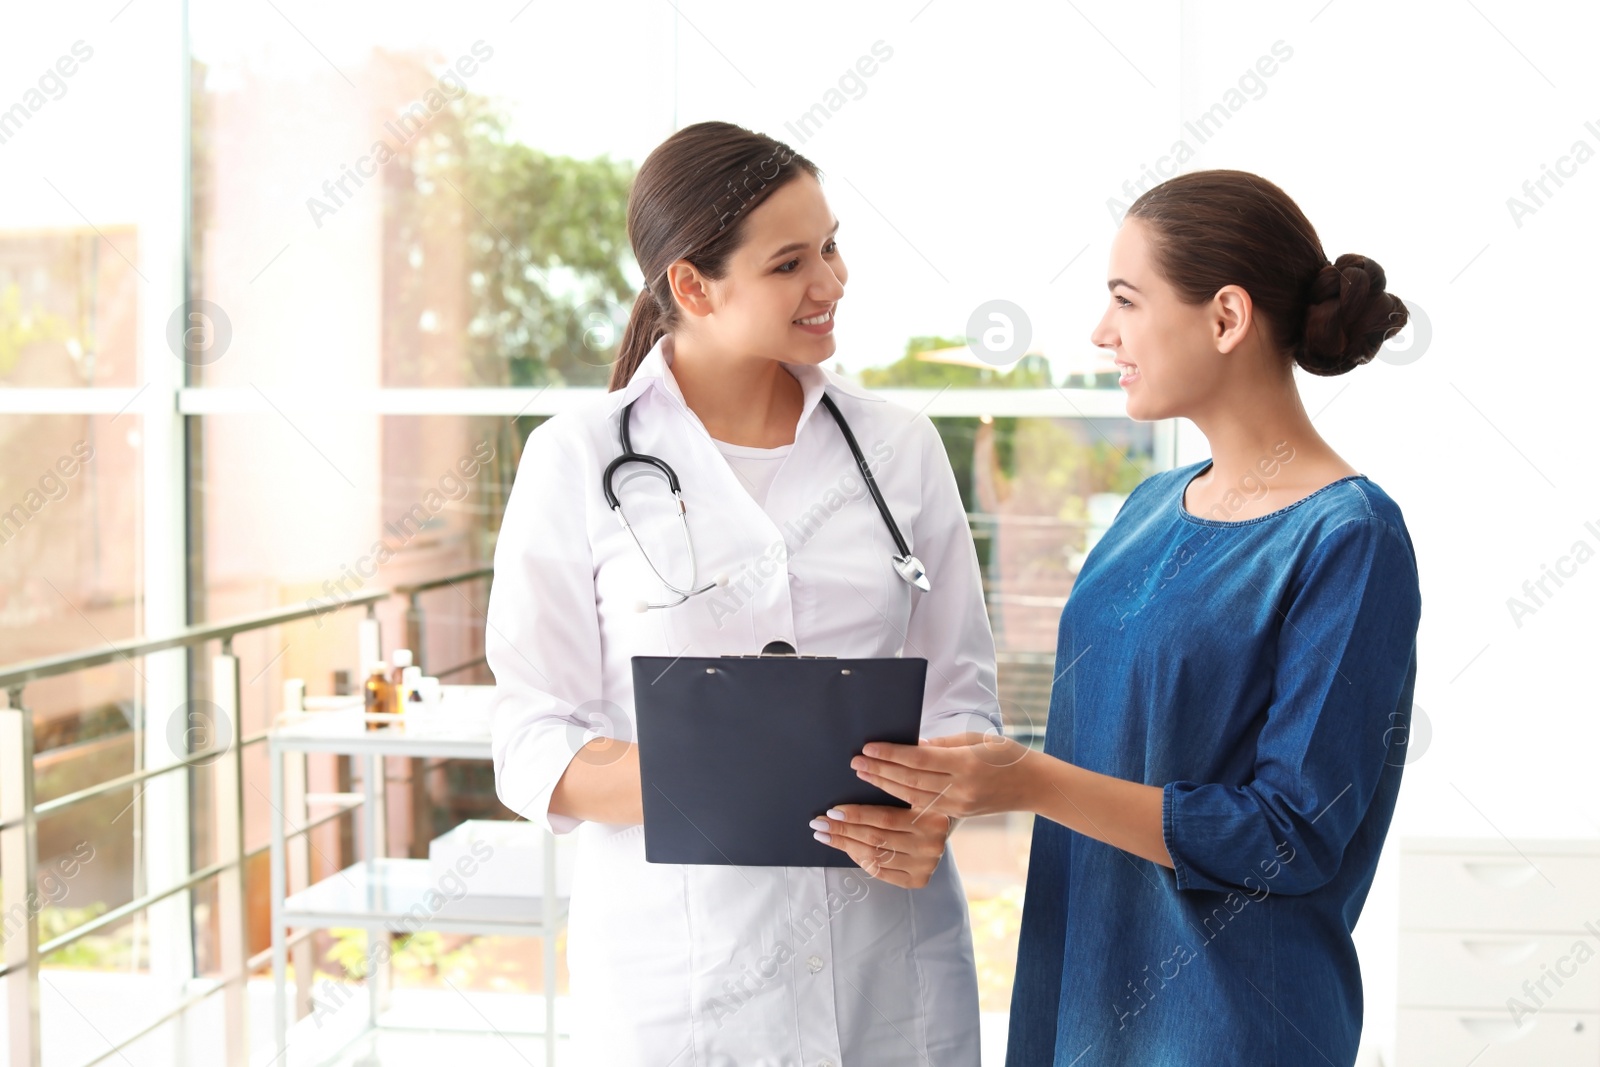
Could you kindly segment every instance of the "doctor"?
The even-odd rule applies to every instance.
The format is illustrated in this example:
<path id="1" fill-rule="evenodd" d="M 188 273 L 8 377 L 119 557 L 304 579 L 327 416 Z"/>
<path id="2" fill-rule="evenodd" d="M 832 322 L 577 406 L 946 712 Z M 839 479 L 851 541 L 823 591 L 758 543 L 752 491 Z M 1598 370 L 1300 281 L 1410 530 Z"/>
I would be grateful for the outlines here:
<path id="1" fill-rule="evenodd" d="M 924 737 L 998 729 L 994 659 L 977 562 L 951 466 L 932 422 L 824 370 L 847 274 L 816 166 L 780 142 L 727 123 L 705 122 L 677 131 L 646 158 L 628 199 L 627 231 L 647 284 L 634 305 L 607 395 L 555 415 L 529 435 L 503 520 L 487 617 L 486 656 L 495 677 L 493 756 L 499 799 L 534 824 L 579 837 L 568 936 L 575 1063 L 620 1065 L 975 1065 L 979 1062 L 976 976 L 964 889 L 945 842 L 954 822 L 941 814 L 858 804 L 815 823 L 820 838 L 848 852 L 861 869 L 670 865 L 645 862 L 630 657 L 747 654 L 779 640 L 808 655 L 926 657 Z M 781 760 L 783 753 L 750 751 L 744 759 Z"/>

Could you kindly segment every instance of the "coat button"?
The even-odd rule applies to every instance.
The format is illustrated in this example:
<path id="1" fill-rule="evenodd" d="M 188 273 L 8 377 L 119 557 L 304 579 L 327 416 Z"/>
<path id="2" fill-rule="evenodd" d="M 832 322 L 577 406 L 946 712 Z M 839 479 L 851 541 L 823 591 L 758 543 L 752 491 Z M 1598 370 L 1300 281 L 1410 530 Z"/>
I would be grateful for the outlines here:
<path id="1" fill-rule="evenodd" d="M 807 963 L 811 973 L 817 973 L 822 969 L 824 962 L 821 956 L 813 955 L 808 958 Z"/>

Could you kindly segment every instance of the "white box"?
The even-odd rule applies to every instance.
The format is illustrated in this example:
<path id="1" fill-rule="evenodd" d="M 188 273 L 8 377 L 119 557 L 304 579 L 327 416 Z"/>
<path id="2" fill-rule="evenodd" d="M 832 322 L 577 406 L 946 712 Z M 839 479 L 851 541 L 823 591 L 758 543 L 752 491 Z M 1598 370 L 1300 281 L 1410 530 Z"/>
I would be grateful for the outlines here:
<path id="1" fill-rule="evenodd" d="M 543 895 L 545 832 L 528 821 L 468 820 L 429 842 L 429 871 L 436 884 L 448 883 L 440 892 L 460 893 L 459 884 L 465 884 L 467 895 L 538 898 Z M 573 850 L 570 834 L 556 838 L 556 881 L 558 897 L 570 897 Z"/>

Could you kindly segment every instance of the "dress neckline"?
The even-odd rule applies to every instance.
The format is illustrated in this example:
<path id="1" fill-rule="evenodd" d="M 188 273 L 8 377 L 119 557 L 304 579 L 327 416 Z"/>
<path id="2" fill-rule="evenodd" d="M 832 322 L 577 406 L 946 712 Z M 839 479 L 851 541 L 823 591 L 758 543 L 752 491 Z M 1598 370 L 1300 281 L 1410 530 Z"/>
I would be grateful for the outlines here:
<path id="1" fill-rule="evenodd" d="M 1216 520 L 1194 515 L 1186 508 L 1184 501 L 1189 485 L 1213 467 L 1213 461 L 1208 459 L 1203 467 L 1184 482 L 1176 498 L 1177 510 L 1182 519 L 1192 523 L 1216 527 L 1240 527 L 1268 520 L 1293 510 L 1310 500 L 1341 484 L 1357 479 L 1367 479 L 1367 475 L 1360 473 L 1343 476 L 1280 508 L 1262 515 L 1240 520 Z"/>

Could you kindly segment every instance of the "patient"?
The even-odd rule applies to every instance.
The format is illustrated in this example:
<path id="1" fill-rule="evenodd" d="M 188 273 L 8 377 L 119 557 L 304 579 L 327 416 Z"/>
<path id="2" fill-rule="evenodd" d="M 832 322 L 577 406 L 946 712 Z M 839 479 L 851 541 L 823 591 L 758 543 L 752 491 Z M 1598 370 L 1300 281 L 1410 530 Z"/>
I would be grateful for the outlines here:
<path id="1" fill-rule="evenodd" d="M 955 817 L 1016 810 L 1036 813 L 1010 1021 L 1008 1065 L 1132 1065 L 1353 1064 L 1361 1035 L 1362 985 L 1351 933 L 1365 900 L 1396 803 L 1416 675 L 1420 593 L 1414 549 L 1398 504 L 1318 435 L 1301 402 L 1292 369 L 1337 376 L 1368 362 L 1408 318 L 1377 262 L 1356 254 L 1329 261 L 1311 224 L 1281 188 L 1251 173 L 1202 170 L 1158 184 L 1133 202 L 1111 248 L 1108 307 L 1091 340 L 1114 353 L 1133 419 L 1191 418 L 1209 440 L 1211 458 L 1146 478 L 1127 498 L 1111 527 L 1087 556 L 1060 621 L 1056 668 L 1043 753 L 994 734 L 965 734 L 908 746 L 873 744 L 854 763 L 862 777 L 924 810 Z"/>

